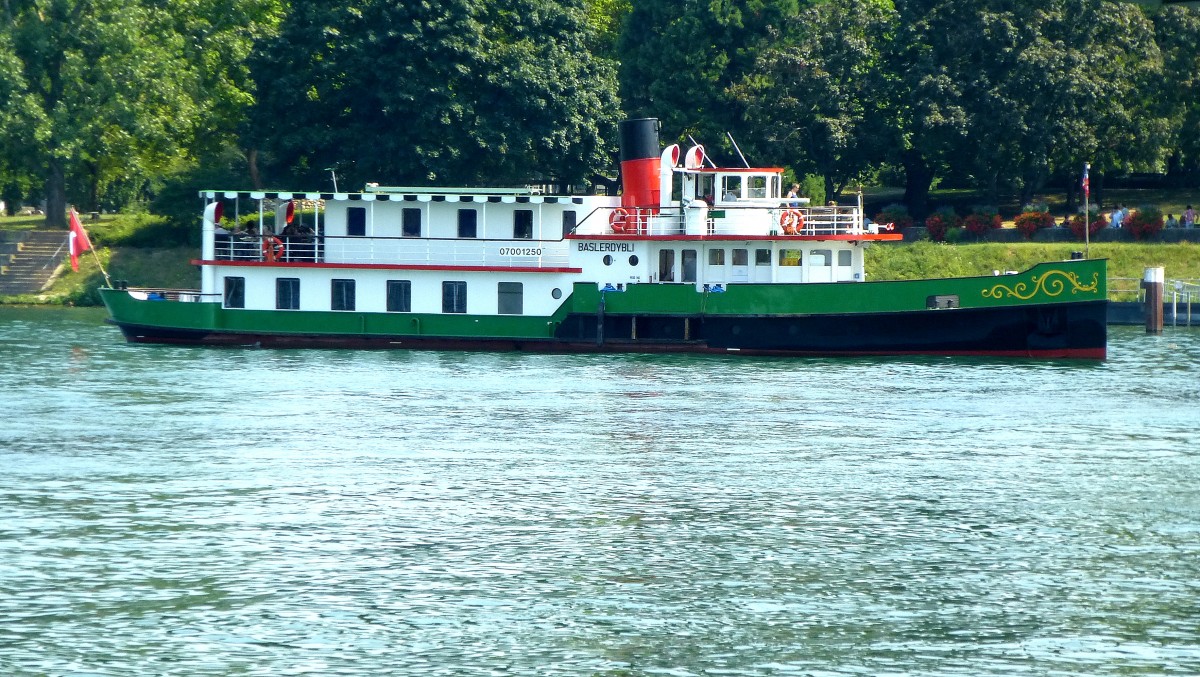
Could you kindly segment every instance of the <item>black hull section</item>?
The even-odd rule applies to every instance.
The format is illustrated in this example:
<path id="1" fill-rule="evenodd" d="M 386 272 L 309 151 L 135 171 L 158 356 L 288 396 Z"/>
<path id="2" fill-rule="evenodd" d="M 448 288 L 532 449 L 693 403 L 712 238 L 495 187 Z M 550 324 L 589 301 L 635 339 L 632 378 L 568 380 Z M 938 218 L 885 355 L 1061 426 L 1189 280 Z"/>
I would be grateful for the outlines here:
<path id="1" fill-rule="evenodd" d="M 130 342 L 268 347 L 484 350 L 517 350 L 541 352 L 686 352 L 761 355 L 904 355 L 909 354 L 1104 359 L 1106 355 L 1106 301 L 982 309 L 946 309 L 896 313 L 778 316 L 671 316 L 571 315 L 562 322 L 554 338 L 505 338 L 326 334 L 239 333 L 121 325 L 121 329 Z"/>

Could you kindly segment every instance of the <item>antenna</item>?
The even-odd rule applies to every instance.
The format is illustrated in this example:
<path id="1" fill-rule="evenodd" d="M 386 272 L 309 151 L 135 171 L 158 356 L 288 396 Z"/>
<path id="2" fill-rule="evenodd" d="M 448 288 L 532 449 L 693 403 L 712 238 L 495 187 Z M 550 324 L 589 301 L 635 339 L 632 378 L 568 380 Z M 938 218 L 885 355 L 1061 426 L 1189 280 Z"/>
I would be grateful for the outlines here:
<path id="1" fill-rule="evenodd" d="M 732 135 L 728 132 L 725 132 L 727 136 L 740 157 L 747 168 L 750 168 L 750 165 L 746 159 Z"/>

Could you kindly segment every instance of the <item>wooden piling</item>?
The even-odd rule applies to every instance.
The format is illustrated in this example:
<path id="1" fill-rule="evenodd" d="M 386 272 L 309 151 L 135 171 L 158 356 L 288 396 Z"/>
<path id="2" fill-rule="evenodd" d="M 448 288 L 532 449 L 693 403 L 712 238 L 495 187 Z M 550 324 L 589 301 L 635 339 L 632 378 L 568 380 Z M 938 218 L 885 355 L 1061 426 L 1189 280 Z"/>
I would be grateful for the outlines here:
<path id="1" fill-rule="evenodd" d="M 1163 297 L 1165 276 L 1163 267 L 1153 267 L 1145 269 L 1142 285 L 1145 290 L 1145 305 L 1146 333 L 1151 334 L 1162 334 L 1164 320 L 1163 315 Z"/>

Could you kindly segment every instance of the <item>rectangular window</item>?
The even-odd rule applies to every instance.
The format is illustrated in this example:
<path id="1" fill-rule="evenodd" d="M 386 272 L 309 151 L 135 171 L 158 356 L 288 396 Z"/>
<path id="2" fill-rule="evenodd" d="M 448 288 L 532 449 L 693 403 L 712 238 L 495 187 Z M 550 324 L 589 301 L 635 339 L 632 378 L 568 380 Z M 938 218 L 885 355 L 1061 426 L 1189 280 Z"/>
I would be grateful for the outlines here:
<path id="1" fill-rule="evenodd" d="M 333 279 L 331 282 L 331 310 L 338 311 L 351 311 L 355 310 L 355 280 L 351 279 Z"/>
<path id="2" fill-rule="evenodd" d="M 366 207 L 347 207 L 347 236 L 366 236 Z"/>
<path id="3" fill-rule="evenodd" d="M 767 176 L 751 176 L 748 180 L 748 197 L 754 199 L 762 199 L 767 197 Z"/>
<path id="4" fill-rule="evenodd" d="M 387 280 L 387 305 L 386 310 L 389 312 L 411 312 L 411 281 L 407 280 Z"/>
<path id="5" fill-rule="evenodd" d="M 526 209 L 518 209 L 514 211 L 513 230 L 513 239 L 532 239 L 533 235 L 533 211 Z"/>
<path id="6" fill-rule="evenodd" d="M 565 237 L 574 231 L 577 224 L 577 211 L 569 210 L 562 213 L 562 231 L 563 237 Z"/>
<path id="7" fill-rule="evenodd" d="M 696 282 L 697 276 L 697 250 L 686 249 L 682 251 L 681 262 L 682 266 L 681 279 L 682 282 Z"/>
<path id="8" fill-rule="evenodd" d="M 477 209 L 458 209 L 458 238 L 473 238 L 477 237 Z"/>
<path id="9" fill-rule="evenodd" d="M 725 265 L 725 249 L 709 249 L 708 265 L 713 266 L 721 266 Z"/>
<path id="10" fill-rule="evenodd" d="M 741 198 L 741 177 L 735 176 L 722 177 L 723 186 L 722 187 L 722 199 L 725 201 L 733 201 Z"/>
<path id="11" fill-rule="evenodd" d="M 838 266 L 847 267 L 852 266 L 852 252 L 849 250 L 838 250 Z"/>
<path id="12" fill-rule="evenodd" d="M 523 284 L 514 282 L 498 282 L 498 314 L 507 315 L 519 315 L 523 314 Z"/>
<path id="13" fill-rule="evenodd" d="M 791 267 L 801 265 L 802 257 L 802 250 L 796 249 L 779 249 L 779 265 Z"/>
<path id="14" fill-rule="evenodd" d="M 833 265 L 832 260 L 832 250 L 824 249 L 816 249 L 810 250 L 808 266 L 813 267 L 819 266 L 830 267 Z"/>
<path id="15" fill-rule="evenodd" d="M 737 266 L 748 266 L 748 250 L 743 248 L 736 248 L 732 250 L 732 265 Z"/>
<path id="16" fill-rule="evenodd" d="M 404 208 L 402 216 L 402 235 L 405 237 L 421 237 L 421 208 Z"/>
<path id="17" fill-rule="evenodd" d="M 276 309 L 283 309 L 298 310 L 300 307 L 300 300 L 299 296 L 300 288 L 300 280 L 297 278 L 277 278 L 276 283 Z"/>
<path id="18" fill-rule="evenodd" d="M 674 281 L 674 265 L 675 254 L 674 250 L 665 249 L 660 251 L 659 270 L 659 282 L 670 282 Z"/>
<path id="19" fill-rule="evenodd" d="M 224 279 L 224 307 L 229 308 L 245 308 L 244 296 L 245 290 L 245 281 L 244 277 L 225 276 Z"/>
<path id="20" fill-rule="evenodd" d="M 756 261 L 755 266 L 770 266 L 771 262 L 770 249 L 755 249 L 756 255 L 755 257 Z"/>
<path id="21" fill-rule="evenodd" d="M 466 313 L 466 303 L 467 283 L 464 281 L 443 281 L 442 286 L 442 313 Z"/>

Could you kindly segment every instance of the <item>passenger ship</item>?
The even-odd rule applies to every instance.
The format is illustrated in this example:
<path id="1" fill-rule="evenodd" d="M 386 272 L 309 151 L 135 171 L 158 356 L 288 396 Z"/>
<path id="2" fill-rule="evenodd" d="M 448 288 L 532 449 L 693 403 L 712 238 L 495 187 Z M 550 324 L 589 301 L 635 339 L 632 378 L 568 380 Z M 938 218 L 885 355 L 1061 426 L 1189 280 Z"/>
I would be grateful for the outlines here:
<path id="1" fill-rule="evenodd" d="M 660 148 L 657 119 L 637 119 L 621 123 L 621 195 L 546 195 L 532 189 L 367 186 L 361 193 L 317 193 L 205 191 L 199 290 L 134 289 L 121 282 L 100 291 L 112 319 L 130 342 L 249 346 L 728 353 L 748 355 L 974 355 L 1103 359 L 1106 351 L 1106 277 L 1104 260 L 1048 261 L 1020 274 L 906 281 L 870 281 L 864 268 L 864 249 L 872 244 L 900 240 L 901 236 L 864 219 L 861 201 L 855 206 L 814 206 L 782 195 L 782 169 L 714 167 L 701 146 Z M 253 233 L 226 232 L 223 224 L 244 222 L 247 203 L 256 223 Z"/>

